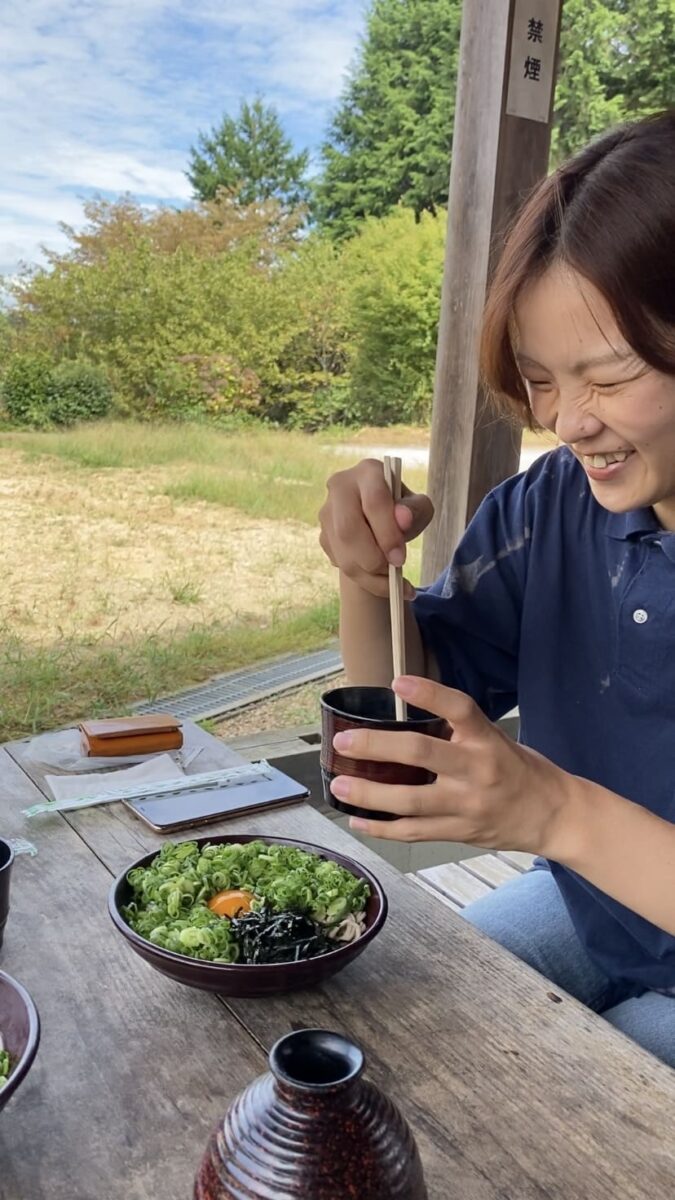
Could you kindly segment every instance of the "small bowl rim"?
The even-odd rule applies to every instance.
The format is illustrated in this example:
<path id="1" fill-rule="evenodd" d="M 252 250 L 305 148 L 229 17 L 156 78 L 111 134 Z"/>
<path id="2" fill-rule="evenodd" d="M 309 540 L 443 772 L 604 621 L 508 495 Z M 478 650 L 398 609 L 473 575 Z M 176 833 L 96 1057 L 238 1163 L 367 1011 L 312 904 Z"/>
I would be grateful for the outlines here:
<path id="1" fill-rule="evenodd" d="M 329 963 L 357 946 L 363 948 L 382 928 L 388 916 L 388 898 L 377 877 L 367 868 L 343 853 L 300 840 L 271 835 L 247 834 L 220 834 L 210 837 L 168 839 L 165 843 L 179 844 L 184 841 L 194 841 L 199 845 L 260 841 L 272 844 L 290 845 L 332 860 L 343 866 L 347 863 L 357 868 L 368 883 L 380 904 L 374 922 L 354 941 L 341 944 L 327 953 L 293 961 L 277 963 L 220 963 L 199 959 L 160 947 L 134 931 L 123 918 L 118 906 L 116 897 L 117 889 L 127 882 L 127 874 L 157 855 L 162 847 L 148 852 L 124 868 L 112 883 L 108 895 L 108 910 L 115 926 L 130 942 L 142 949 L 147 948 L 162 961 L 179 965 L 187 963 L 214 976 L 231 972 L 243 974 L 247 971 L 301 971 L 307 968 L 307 964 L 323 962 Z"/>
<path id="2" fill-rule="evenodd" d="M 26 1046 L 20 1058 L 11 1071 L 6 1084 L 0 1091 L 0 1109 L 4 1106 L 11 1097 L 27 1074 L 36 1056 L 40 1041 L 41 1031 L 41 1024 L 38 1010 L 29 992 L 21 983 L 8 973 L 0 969 L 0 978 L 16 992 L 26 1008 L 29 1026 Z"/>
<path id="3" fill-rule="evenodd" d="M 328 702 L 327 698 L 338 692 L 356 688 L 361 691 L 388 693 L 393 695 L 390 689 L 383 686 L 371 685 L 346 685 L 341 687 L 331 689 L 323 693 L 320 698 L 320 705 L 322 710 L 350 722 L 356 722 L 360 724 L 405 730 L 411 727 L 426 725 L 432 722 L 440 722 L 446 719 L 423 709 L 417 710 L 427 714 L 422 717 L 408 717 L 404 722 L 395 718 L 363 717 L 348 712 Z"/>

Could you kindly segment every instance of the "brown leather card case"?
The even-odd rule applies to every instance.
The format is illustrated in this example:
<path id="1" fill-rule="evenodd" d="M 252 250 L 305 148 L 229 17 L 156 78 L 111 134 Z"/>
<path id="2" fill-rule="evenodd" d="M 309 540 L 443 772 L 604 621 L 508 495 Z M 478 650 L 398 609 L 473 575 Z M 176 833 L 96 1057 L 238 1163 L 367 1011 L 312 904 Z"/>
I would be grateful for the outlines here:
<path id="1" fill-rule="evenodd" d="M 149 754 L 181 748 L 183 741 L 180 720 L 170 715 L 161 713 L 131 717 L 94 720 L 82 722 L 79 727 L 81 732 L 83 751 L 89 757 L 110 757 Z"/>

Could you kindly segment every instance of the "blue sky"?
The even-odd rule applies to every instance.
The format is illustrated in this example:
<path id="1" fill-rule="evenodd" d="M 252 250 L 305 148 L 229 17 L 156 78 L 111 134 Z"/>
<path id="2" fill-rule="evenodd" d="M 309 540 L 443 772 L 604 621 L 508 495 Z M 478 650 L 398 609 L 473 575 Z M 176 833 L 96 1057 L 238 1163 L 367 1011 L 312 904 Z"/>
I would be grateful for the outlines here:
<path id="1" fill-rule="evenodd" d="M 39 244 L 62 250 L 66 243 L 58 222 L 77 225 L 82 221 L 82 197 L 130 192 L 145 203 L 185 203 L 191 191 L 184 174 L 190 145 L 225 112 L 236 113 L 240 100 L 259 92 L 278 109 L 283 125 L 298 148 L 317 150 L 363 31 L 366 0 L 0 0 L 3 58 L 0 87 L 0 273 L 13 273 L 20 262 L 40 262 Z"/>

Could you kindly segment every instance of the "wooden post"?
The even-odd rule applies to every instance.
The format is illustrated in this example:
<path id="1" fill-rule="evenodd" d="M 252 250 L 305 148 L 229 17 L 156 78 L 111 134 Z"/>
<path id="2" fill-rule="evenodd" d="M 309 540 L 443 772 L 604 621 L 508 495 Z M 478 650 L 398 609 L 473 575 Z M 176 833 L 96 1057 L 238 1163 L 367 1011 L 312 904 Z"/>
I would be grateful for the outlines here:
<path id="1" fill-rule="evenodd" d="M 500 249 L 505 228 L 526 192 L 546 173 L 550 148 L 551 114 L 557 57 L 562 0 L 464 0 L 456 114 L 449 193 L 447 240 L 438 337 L 428 487 L 437 512 L 423 542 L 422 582 L 431 582 L 448 563 L 470 517 L 488 490 L 518 469 L 521 433 L 489 411 L 479 380 L 478 357 L 481 320 L 488 278 Z"/>

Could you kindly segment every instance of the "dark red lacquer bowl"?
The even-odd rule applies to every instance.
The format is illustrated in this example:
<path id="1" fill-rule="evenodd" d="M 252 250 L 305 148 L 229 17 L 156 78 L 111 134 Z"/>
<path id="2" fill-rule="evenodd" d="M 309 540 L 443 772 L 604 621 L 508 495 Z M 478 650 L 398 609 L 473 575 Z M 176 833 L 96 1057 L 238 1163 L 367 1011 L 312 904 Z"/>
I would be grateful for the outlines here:
<path id="1" fill-rule="evenodd" d="M 229 996 L 247 998 L 276 994 L 317 985 L 338 972 L 360 955 L 385 924 L 389 904 L 380 883 L 372 873 L 352 859 L 316 845 L 295 840 L 249 834 L 225 836 L 217 835 L 193 839 L 200 848 L 208 844 L 243 843 L 254 841 L 293 846 L 336 862 L 357 877 L 367 880 L 371 892 L 366 909 L 366 929 L 359 938 L 323 955 L 295 962 L 268 964 L 225 964 L 202 961 L 158 947 L 132 930 L 123 918 L 121 909 L 131 900 L 131 890 L 126 876 L 134 868 L 148 866 L 156 856 L 156 850 L 140 858 L 126 868 L 113 883 L 109 895 L 109 911 L 116 928 L 128 941 L 134 951 L 156 969 L 177 982 Z"/>
<path id="2" fill-rule="evenodd" d="M 0 1030 L 5 1048 L 9 1053 L 12 1066 L 8 1080 L 4 1087 L 0 1089 L 0 1110 L 2 1110 L 28 1073 L 38 1049 L 40 1037 L 40 1024 L 37 1010 L 31 997 L 24 987 L 7 974 L 0 970 Z"/>

